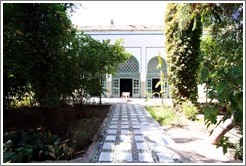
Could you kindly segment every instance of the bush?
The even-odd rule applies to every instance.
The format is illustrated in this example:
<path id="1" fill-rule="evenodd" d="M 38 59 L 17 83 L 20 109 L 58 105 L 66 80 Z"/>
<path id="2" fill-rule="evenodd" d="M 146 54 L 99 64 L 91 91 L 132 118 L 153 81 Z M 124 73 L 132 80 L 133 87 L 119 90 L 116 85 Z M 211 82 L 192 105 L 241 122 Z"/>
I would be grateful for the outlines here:
<path id="1" fill-rule="evenodd" d="M 174 106 L 180 105 L 183 100 L 188 99 L 195 103 L 197 100 L 197 76 L 199 67 L 201 62 L 200 53 L 200 38 L 202 34 L 202 25 L 200 17 L 198 13 L 192 15 L 193 8 L 192 4 L 187 4 L 171 3 L 167 5 L 166 15 L 164 19 L 165 23 L 165 46 L 168 71 L 168 75 L 170 87 L 170 91 L 172 99 Z"/>
<path id="2" fill-rule="evenodd" d="M 165 107 L 146 107 L 146 108 L 154 119 L 161 125 L 175 125 L 180 124 L 180 121 L 178 115 L 176 114 L 175 113 L 171 108 Z"/>
<path id="3" fill-rule="evenodd" d="M 52 160 L 67 159 L 65 160 L 71 159 L 75 156 L 73 148 L 74 143 L 69 140 L 62 141 L 57 135 L 53 135 L 49 132 L 33 131 L 21 131 L 19 132 L 14 132 L 8 133 L 4 135 L 3 154 L 3 162 L 12 163 L 23 163 L 27 162 L 36 161 Z"/>
<path id="4" fill-rule="evenodd" d="M 187 100 L 184 102 L 182 102 L 182 109 L 185 116 L 190 120 L 196 120 L 196 117 L 198 113 L 198 110 L 196 106 L 191 102 Z"/>

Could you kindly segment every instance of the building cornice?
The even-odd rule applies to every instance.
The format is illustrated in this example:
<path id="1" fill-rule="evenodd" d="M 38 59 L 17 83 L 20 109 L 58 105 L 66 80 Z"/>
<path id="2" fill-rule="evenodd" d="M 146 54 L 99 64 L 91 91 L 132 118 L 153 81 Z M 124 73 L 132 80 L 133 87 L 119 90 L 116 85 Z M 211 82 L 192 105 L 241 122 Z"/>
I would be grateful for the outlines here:
<path id="1" fill-rule="evenodd" d="M 154 31 L 159 32 L 163 32 L 164 28 L 164 26 L 158 26 L 154 25 L 152 26 L 136 25 L 119 26 L 114 25 L 108 26 L 103 26 L 97 25 L 99 26 L 87 26 L 79 27 L 78 29 L 83 31 L 86 32 L 110 32 L 114 31 L 123 32 L 135 31 L 139 32 L 143 31 L 142 32 L 150 31 L 152 32 Z"/>

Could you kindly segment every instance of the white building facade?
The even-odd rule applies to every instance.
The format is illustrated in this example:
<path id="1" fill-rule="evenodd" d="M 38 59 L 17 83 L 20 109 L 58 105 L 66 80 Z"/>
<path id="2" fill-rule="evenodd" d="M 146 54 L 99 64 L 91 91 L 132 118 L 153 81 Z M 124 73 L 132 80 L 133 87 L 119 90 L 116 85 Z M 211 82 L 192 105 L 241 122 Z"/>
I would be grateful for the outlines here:
<path id="1" fill-rule="evenodd" d="M 100 41 L 110 39 L 111 43 L 115 43 L 116 40 L 121 39 L 124 41 L 123 45 L 126 51 L 132 55 L 129 60 L 125 63 L 120 65 L 118 70 L 116 74 L 108 76 L 104 84 L 104 86 L 107 90 L 104 95 L 107 97 L 121 97 L 123 92 L 130 92 L 130 96 L 136 98 L 141 98 L 146 97 L 150 94 L 154 92 L 159 92 L 163 89 L 165 97 L 169 97 L 169 91 L 166 61 L 166 57 L 164 45 L 165 40 L 162 26 L 144 27 L 146 26 L 130 26 L 118 27 L 114 26 L 104 27 L 99 26 L 97 27 L 82 27 L 81 30 L 88 34 L 93 38 Z M 164 73 L 164 79 L 165 85 L 156 87 L 157 82 L 159 82 L 160 78 L 160 72 Z M 163 62 L 161 69 L 157 69 L 158 61 L 158 54 L 160 54 Z"/>

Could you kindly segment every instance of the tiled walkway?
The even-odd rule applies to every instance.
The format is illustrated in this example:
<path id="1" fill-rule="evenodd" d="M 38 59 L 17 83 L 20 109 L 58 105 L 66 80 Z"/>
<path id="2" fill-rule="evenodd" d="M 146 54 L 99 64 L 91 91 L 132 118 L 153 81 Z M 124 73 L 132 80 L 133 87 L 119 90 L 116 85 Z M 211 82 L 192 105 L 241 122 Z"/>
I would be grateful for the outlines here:
<path id="1" fill-rule="evenodd" d="M 103 136 L 101 140 L 97 146 L 97 149 L 93 155 L 91 163 L 158 163 L 167 163 L 182 162 L 180 156 L 169 148 L 169 144 L 173 143 L 171 139 L 165 135 L 159 125 L 144 108 L 144 107 L 137 104 L 123 103 L 119 103 L 112 106 L 111 114 L 109 116 L 103 132 Z"/>

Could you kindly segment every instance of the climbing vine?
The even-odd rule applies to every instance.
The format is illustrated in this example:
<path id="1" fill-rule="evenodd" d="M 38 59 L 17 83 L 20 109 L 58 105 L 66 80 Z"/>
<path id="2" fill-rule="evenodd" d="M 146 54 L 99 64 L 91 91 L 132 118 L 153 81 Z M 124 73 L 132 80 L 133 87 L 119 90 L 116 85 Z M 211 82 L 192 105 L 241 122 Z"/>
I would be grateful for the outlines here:
<path id="1" fill-rule="evenodd" d="M 196 104 L 197 98 L 197 83 L 198 71 L 201 59 L 200 58 L 200 37 L 202 33 L 202 26 L 200 16 L 192 14 L 193 6 L 186 4 L 175 4 L 173 3 L 168 5 L 166 14 L 165 19 L 165 28 L 166 42 L 165 40 L 167 59 L 169 80 L 171 96 L 173 100 L 174 106 L 181 104 L 181 102 L 187 99 Z M 183 16 L 183 13 L 185 13 L 184 17 L 180 17 Z"/>

